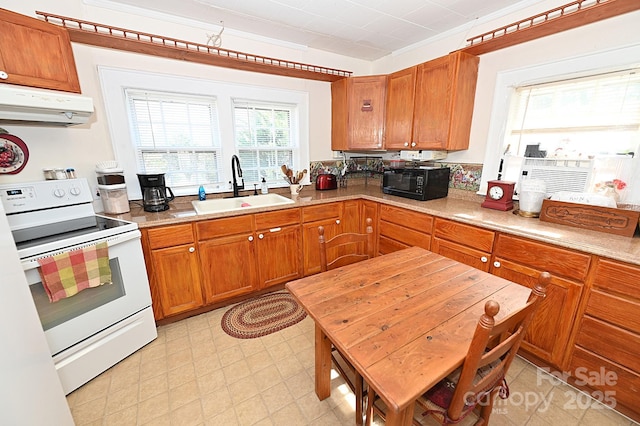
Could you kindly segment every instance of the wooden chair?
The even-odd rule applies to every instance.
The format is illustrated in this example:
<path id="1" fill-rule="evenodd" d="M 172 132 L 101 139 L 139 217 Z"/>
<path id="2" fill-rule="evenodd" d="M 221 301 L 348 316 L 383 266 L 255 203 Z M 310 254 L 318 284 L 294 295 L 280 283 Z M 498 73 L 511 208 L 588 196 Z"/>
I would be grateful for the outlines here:
<path id="1" fill-rule="evenodd" d="M 318 227 L 321 271 L 324 272 L 374 257 L 372 218 L 365 219 L 366 228 L 364 234 L 356 233 L 344 233 L 325 240 L 323 225 Z M 366 397 L 363 380 L 358 372 L 332 344 L 331 356 L 333 364 L 355 395 L 356 409 L 356 424 L 359 426 L 363 424 L 363 403 Z M 343 367 L 347 366 L 349 372 Z"/>
<path id="2" fill-rule="evenodd" d="M 494 318 L 501 308 L 496 301 L 491 300 L 485 303 L 485 312 L 478 321 L 469 349 L 462 367 L 437 384 L 416 401 L 417 405 L 425 410 L 422 415 L 430 415 L 444 425 L 459 422 L 479 405 L 480 409 L 476 426 L 488 424 L 496 393 L 505 400 L 508 396 L 509 391 L 505 376 L 518 350 L 527 328 L 540 303 L 545 296 L 546 287 L 551 278 L 550 273 L 542 272 L 536 285 L 532 290 L 525 306 L 496 324 Z M 375 391 L 370 388 L 368 392 L 369 400 L 366 417 L 366 424 L 370 425 L 375 411 L 384 418 L 384 410 L 374 406 L 376 401 Z"/>

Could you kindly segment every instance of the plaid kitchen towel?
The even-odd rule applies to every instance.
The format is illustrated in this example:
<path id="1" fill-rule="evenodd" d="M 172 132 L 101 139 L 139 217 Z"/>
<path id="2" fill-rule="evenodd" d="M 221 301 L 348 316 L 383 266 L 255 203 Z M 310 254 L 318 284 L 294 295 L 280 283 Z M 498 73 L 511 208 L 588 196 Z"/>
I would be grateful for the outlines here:
<path id="1" fill-rule="evenodd" d="M 85 289 L 111 283 L 112 277 L 109 262 L 108 245 L 106 241 L 94 245 L 44 258 L 38 260 L 43 286 L 51 302 L 55 302 L 64 298 L 72 296 Z"/>

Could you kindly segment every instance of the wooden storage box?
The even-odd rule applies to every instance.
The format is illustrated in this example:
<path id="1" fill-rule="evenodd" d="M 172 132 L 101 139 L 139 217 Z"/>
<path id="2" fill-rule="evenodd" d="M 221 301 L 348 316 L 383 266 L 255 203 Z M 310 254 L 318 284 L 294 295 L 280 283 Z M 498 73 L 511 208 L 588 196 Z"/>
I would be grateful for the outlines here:
<path id="1" fill-rule="evenodd" d="M 540 220 L 570 226 L 630 237 L 632 238 L 639 223 L 640 211 L 628 210 L 617 208 L 611 208 L 574 203 L 564 202 L 545 199 L 543 202 L 540 214 Z"/>

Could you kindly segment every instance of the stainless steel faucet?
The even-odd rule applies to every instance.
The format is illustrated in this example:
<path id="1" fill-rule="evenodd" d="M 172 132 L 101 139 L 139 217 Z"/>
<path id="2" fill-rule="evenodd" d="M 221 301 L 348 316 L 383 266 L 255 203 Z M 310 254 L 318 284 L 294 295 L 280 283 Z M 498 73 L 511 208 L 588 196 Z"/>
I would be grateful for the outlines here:
<path id="1" fill-rule="evenodd" d="M 239 158 L 235 155 L 233 155 L 231 161 L 233 180 L 232 184 L 233 190 L 233 197 L 239 197 L 239 189 L 244 189 L 244 181 L 242 178 L 242 170 L 240 164 Z M 237 169 L 237 176 L 241 178 L 241 185 L 238 185 L 236 175 L 236 167 Z"/>

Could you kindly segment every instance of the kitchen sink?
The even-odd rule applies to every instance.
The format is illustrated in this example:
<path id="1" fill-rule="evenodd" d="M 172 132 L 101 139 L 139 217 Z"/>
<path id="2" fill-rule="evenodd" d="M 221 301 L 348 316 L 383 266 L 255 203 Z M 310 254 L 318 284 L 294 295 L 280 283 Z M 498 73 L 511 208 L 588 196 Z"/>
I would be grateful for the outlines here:
<path id="1" fill-rule="evenodd" d="M 266 207 L 287 204 L 293 204 L 294 200 L 278 194 L 270 193 L 267 194 L 228 198 L 213 199 L 201 201 L 192 201 L 193 206 L 197 214 L 206 214 L 227 212 L 262 207 Z"/>

